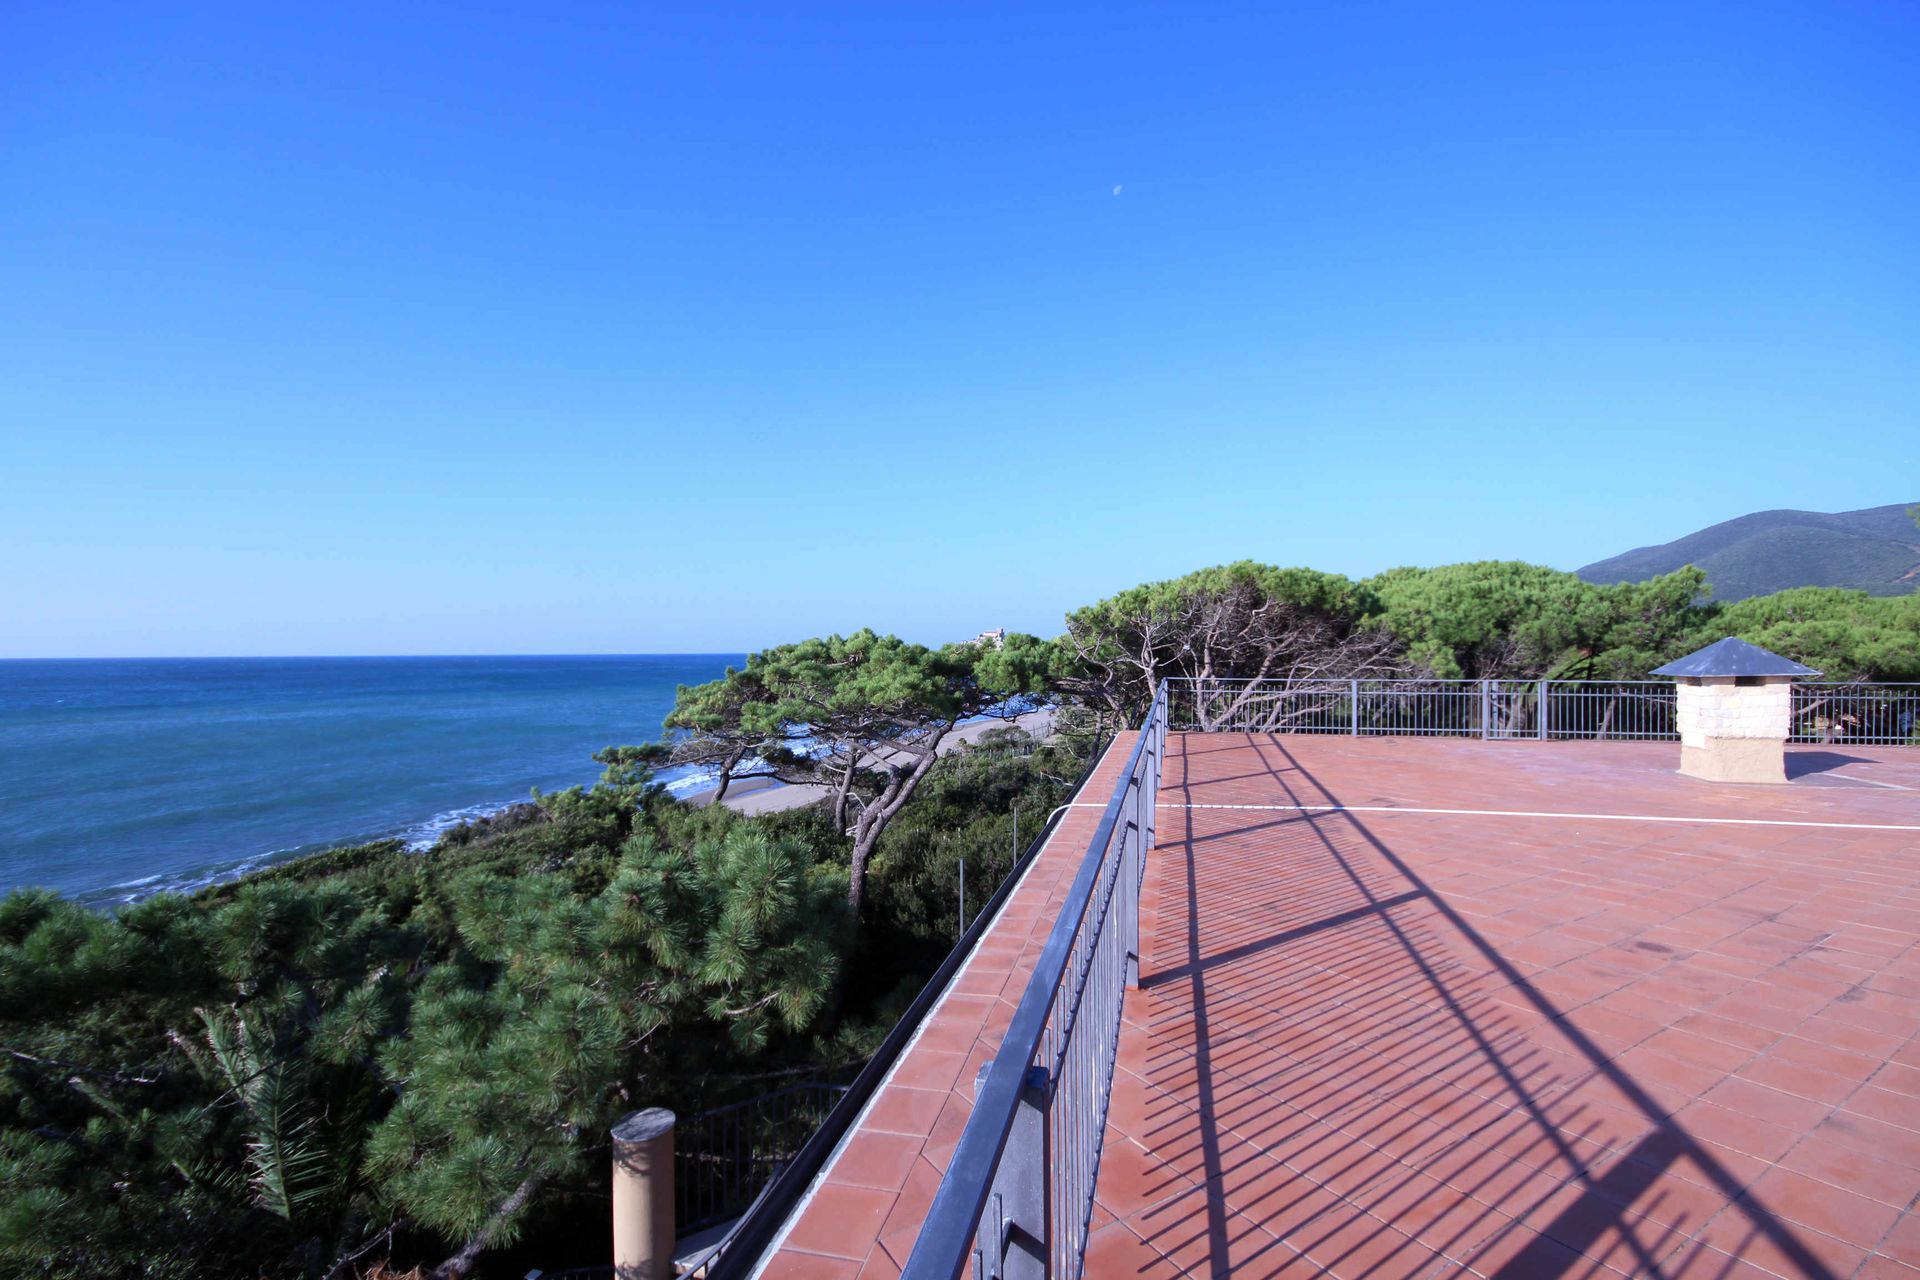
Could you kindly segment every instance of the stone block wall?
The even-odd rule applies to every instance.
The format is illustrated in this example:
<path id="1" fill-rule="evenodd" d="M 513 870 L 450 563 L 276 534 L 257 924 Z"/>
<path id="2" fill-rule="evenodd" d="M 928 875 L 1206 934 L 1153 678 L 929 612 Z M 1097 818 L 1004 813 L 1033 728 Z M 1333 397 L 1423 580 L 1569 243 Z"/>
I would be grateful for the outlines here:
<path id="1" fill-rule="evenodd" d="M 1707 683 L 1677 685 L 1676 719 L 1684 746 L 1704 746 L 1709 739 L 1737 738 L 1786 740 L 1791 724 L 1791 684 L 1783 680 L 1760 685 L 1738 686 L 1729 679 Z"/>
<path id="2" fill-rule="evenodd" d="M 1676 717 L 1682 740 L 1681 772 L 1708 781 L 1748 783 L 1786 783 L 1784 745 L 1790 731 L 1792 684 L 1785 680 L 1743 685 L 1730 678 L 1710 678 L 1694 682 L 1681 681 L 1677 686 Z"/>

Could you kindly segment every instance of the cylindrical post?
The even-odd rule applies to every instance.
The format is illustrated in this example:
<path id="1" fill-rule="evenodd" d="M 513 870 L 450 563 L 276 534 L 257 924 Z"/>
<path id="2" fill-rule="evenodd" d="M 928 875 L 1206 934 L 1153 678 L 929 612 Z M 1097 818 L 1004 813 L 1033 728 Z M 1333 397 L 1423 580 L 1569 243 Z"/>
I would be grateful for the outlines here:
<path id="1" fill-rule="evenodd" d="M 1359 736 L 1359 682 L 1357 678 L 1350 680 L 1350 731 L 1353 736 Z"/>
<path id="2" fill-rule="evenodd" d="M 676 1241 L 673 1136 L 676 1117 L 673 1112 L 659 1107 L 630 1113 L 612 1128 L 613 1169 L 612 1192 L 614 1267 L 617 1280 L 673 1280 Z"/>
<path id="3" fill-rule="evenodd" d="M 1547 740 L 1549 736 L 1548 721 L 1549 711 L 1549 682 L 1545 679 L 1541 679 L 1538 686 L 1538 706 L 1539 738 L 1543 741 Z"/>

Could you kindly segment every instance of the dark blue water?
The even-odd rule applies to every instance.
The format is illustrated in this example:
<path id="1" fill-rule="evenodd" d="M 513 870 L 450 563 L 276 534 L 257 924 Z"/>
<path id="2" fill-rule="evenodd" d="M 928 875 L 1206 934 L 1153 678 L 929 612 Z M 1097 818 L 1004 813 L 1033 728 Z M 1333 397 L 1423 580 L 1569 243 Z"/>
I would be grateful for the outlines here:
<path id="1" fill-rule="evenodd" d="M 553 789 L 594 780 L 600 768 L 589 757 L 602 746 L 656 740 L 678 684 L 715 679 L 742 655 L 645 655 L 641 656 L 0 661 L 0 891 L 36 884 L 102 904 L 206 883 L 305 852 L 362 839 L 397 835 L 422 844 L 450 824 L 528 797 L 531 788 Z"/>

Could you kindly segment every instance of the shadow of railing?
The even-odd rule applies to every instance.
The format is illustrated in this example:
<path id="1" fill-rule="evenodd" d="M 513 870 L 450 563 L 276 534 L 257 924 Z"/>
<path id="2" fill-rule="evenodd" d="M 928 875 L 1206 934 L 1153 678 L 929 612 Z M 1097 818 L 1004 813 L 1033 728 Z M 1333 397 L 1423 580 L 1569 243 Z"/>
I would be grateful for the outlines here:
<path id="1" fill-rule="evenodd" d="M 1142 988 L 1172 998 L 1148 1002 L 1136 1028 L 1148 1038 L 1141 1071 L 1153 1092 L 1142 1135 L 1163 1172 L 1133 1224 L 1152 1248 L 1200 1275 L 1270 1272 L 1296 1254 L 1341 1277 L 1414 1275 L 1448 1258 L 1494 1280 L 1598 1274 L 1599 1266 L 1670 1280 L 1715 1280 L 1733 1270 L 1744 1247 L 1762 1240 L 1774 1267 L 1817 1280 L 1837 1279 L 1729 1168 L 1354 812 L 1239 812 L 1203 831 L 1192 807 L 1160 827 L 1162 938 L 1174 937 L 1184 909 L 1184 937 L 1155 956 Z M 1228 757 L 1206 784 L 1261 779 L 1289 805 L 1336 808 L 1341 802 L 1276 735 L 1191 740 L 1203 751 L 1252 752 L 1257 772 Z M 1172 746 L 1163 802 L 1176 806 L 1191 798 L 1187 738 Z M 1736 1238 L 1697 1239 L 1708 1217 L 1730 1204 L 1746 1225 Z"/>

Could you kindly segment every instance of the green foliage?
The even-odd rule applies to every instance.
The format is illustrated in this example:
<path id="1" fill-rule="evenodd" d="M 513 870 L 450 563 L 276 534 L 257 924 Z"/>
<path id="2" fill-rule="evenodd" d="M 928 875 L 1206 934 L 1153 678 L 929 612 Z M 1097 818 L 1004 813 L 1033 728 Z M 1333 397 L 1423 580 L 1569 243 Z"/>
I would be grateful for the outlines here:
<path id="1" fill-rule="evenodd" d="M 998 651 L 967 643 L 933 649 L 865 630 L 773 647 L 750 655 L 745 669 L 730 669 L 722 679 L 698 686 L 682 686 L 665 726 L 686 734 L 672 758 L 712 760 L 742 747 L 783 765 L 787 773 L 808 768 L 808 762 L 794 753 L 795 743 L 857 740 L 870 747 L 913 737 L 917 731 L 967 718 L 1013 695 L 1042 689 L 1046 654 L 1035 637 L 1010 637 L 1008 646 Z"/>
<path id="2" fill-rule="evenodd" d="M 579 1183 L 606 1176 L 587 1156 L 616 1116 L 644 1102 L 673 1104 L 687 1074 L 806 1053 L 833 1001 L 849 939 L 844 873 L 775 823 L 656 820 L 683 811 L 652 788 L 643 751 L 610 749 L 600 784 L 540 798 L 537 817 L 413 856 L 391 843 L 333 852 L 189 898 L 162 896 L 107 916 L 39 891 L 0 898 L 0 1163 L 9 1193 L 0 1216 L 0 1269 L 67 1276 L 324 1275 L 408 1232 L 416 1249 L 455 1248 L 462 1261 L 509 1242 Z"/>
<path id="3" fill-rule="evenodd" d="M 864 902 L 868 864 L 889 823 L 910 800 L 939 757 L 942 744 L 961 721 L 1003 708 L 1010 699 L 1044 689 L 1049 652 L 1035 637 L 1015 636 L 998 649 L 969 642 L 932 649 L 866 630 L 783 645 L 750 655 L 746 667 L 705 685 L 681 688 L 665 726 L 681 735 L 670 743 L 671 759 L 719 764 L 725 784 L 740 776 L 771 776 L 788 783 L 822 785 L 830 789 L 833 827 L 849 834 L 849 905 L 857 915 Z M 735 771 L 748 760 L 754 762 L 743 775 Z"/>
<path id="4" fill-rule="evenodd" d="M 800 1033 L 820 1013 L 835 985 L 845 925 L 843 880 L 801 845 L 738 826 L 687 851 L 666 845 L 644 828 L 624 841 L 610 885 L 595 897 L 580 897 L 565 875 L 475 876 L 456 886 L 453 923 L 461 944 L 455 961 L 435 968 L 415 997 L 408 1036 L 387 1041 L 380 1058 L 384 1076 L 400 1085 L 398 1102 L 372 1137 L 370 1158 L 386 1195 L 412 1217 L 446 1236 L 489 1246 L 511 1242 L 526 1221 L 539 1186 L 582 1170 L 584 1135 L 598 1135 L 648 1091 L 662 1056 L 661 1034 L 679 1033 L 670 1059 L 682 1065 L 715 1054 L 710 1039 L 723 1033 L 737 1051 L 764 1051 L 773 1035 Z"/>
<path id="5" fill-rule="evenodd" d="M 1701 573 L 1689 569 L 1641 583 L 1596 586 L 1568 573 L 1519 562 L 1479 562 L 1426 569 L 1396 568 L 1362 584 L 1378 603 L 1374 619 L 1402 641 L 1406 660 L 1416 669 L 1444 678 L 1512 678 L 1516 677 L 1627 678 L 1683 652 L 1694 620 L 1690 605 L 1705 587 Z"/>
<path id="6" fill-rule="evenodd" d="M 306 887 L 277 875 L 196 900 L 161 896 L 109 917 L 37 894 L 15 894 L 0 906 L 0 1033 L 8 1055 L 0 1095 L 6 1179 L 33 1203 L 59 1202 L 62 1209 L 41 1219 L 0 1218 L 0 1260 L 57 1275 L 189 1275 L 283 1264 L 294 1273 L 313 1273 L 374 1227 L 357 1166 L 372 1088 L 353 1055 L 391 1025 L 391 969 L 418 955 L 418 937 L 379 916 L 361 894 L 332 881 Z"/>
<path id="7" fill-rule="evenodd" d="M 990 739 L 940 761 L 916 801 L 888 830 L 875 857 L 873 894 L 866 918 L 866 949 L 889 962 L 856 975 L 858 994 L 882 1000 L 899 971 L 929 973 L 954 945 L 958 932 L 959 866 L 965 860 L 969 914 L 977 913 L 1010 870 L 1017 852 L 1039 833 L 1053 808 L 1067 800 L 1085 760 L 1062 744 L 1031 749 L 1023 734 L 1000 740 Z"/>
<path id="8" fill-rule="evenodd" d="M 1808 587 L 1722 606 L 1708 602 L 1709 584 L 1699 569 L 1687 568 L 1643 581 L 1598 586 L 1575 575 L 1515 561 L 1393 569 L 1361 582 L 1243 563 L 1137 587 L 1068 615 L 1068 633 L 1052 644 L 1052 683 L 1058 691 L 1122 719 L 1139 714 L 1153 680 L 1166 676 L 1211 676 L 1293 681 L 1375 677 L 1628 679 L 1731 633 L 1846 679 L 1920 679 L 1920 644 L 1914 635 L 1920 596 L 1871 597 L 1862 592 Z"/>
<path id="9" fill-rule="evenodd" d="M 1130 722 L 1145 708 L 1156 681 L 1169 676 L 1304 680 L 1393 673 L 1391 637 L 1365 620 L 1374 603 L 1365 588 L 1340 576 L 1242 561 L 1136 587 L 1068 614 L 1066 634 L 1051 646 L 1047 675 L 1053 688 L 1101 711 L 1110 722 Z"/>
<path id="10" fill-rule="evenodd" d="M 1729 633 L 1817 669 L 1829 680 L 1920 681 L 1920 596 L 1872 597 L 1863 592 L 1824 588 L 1802 588 L 1747 600 L 1707 611 L 1700 634 L 1712 640 Z"/>

